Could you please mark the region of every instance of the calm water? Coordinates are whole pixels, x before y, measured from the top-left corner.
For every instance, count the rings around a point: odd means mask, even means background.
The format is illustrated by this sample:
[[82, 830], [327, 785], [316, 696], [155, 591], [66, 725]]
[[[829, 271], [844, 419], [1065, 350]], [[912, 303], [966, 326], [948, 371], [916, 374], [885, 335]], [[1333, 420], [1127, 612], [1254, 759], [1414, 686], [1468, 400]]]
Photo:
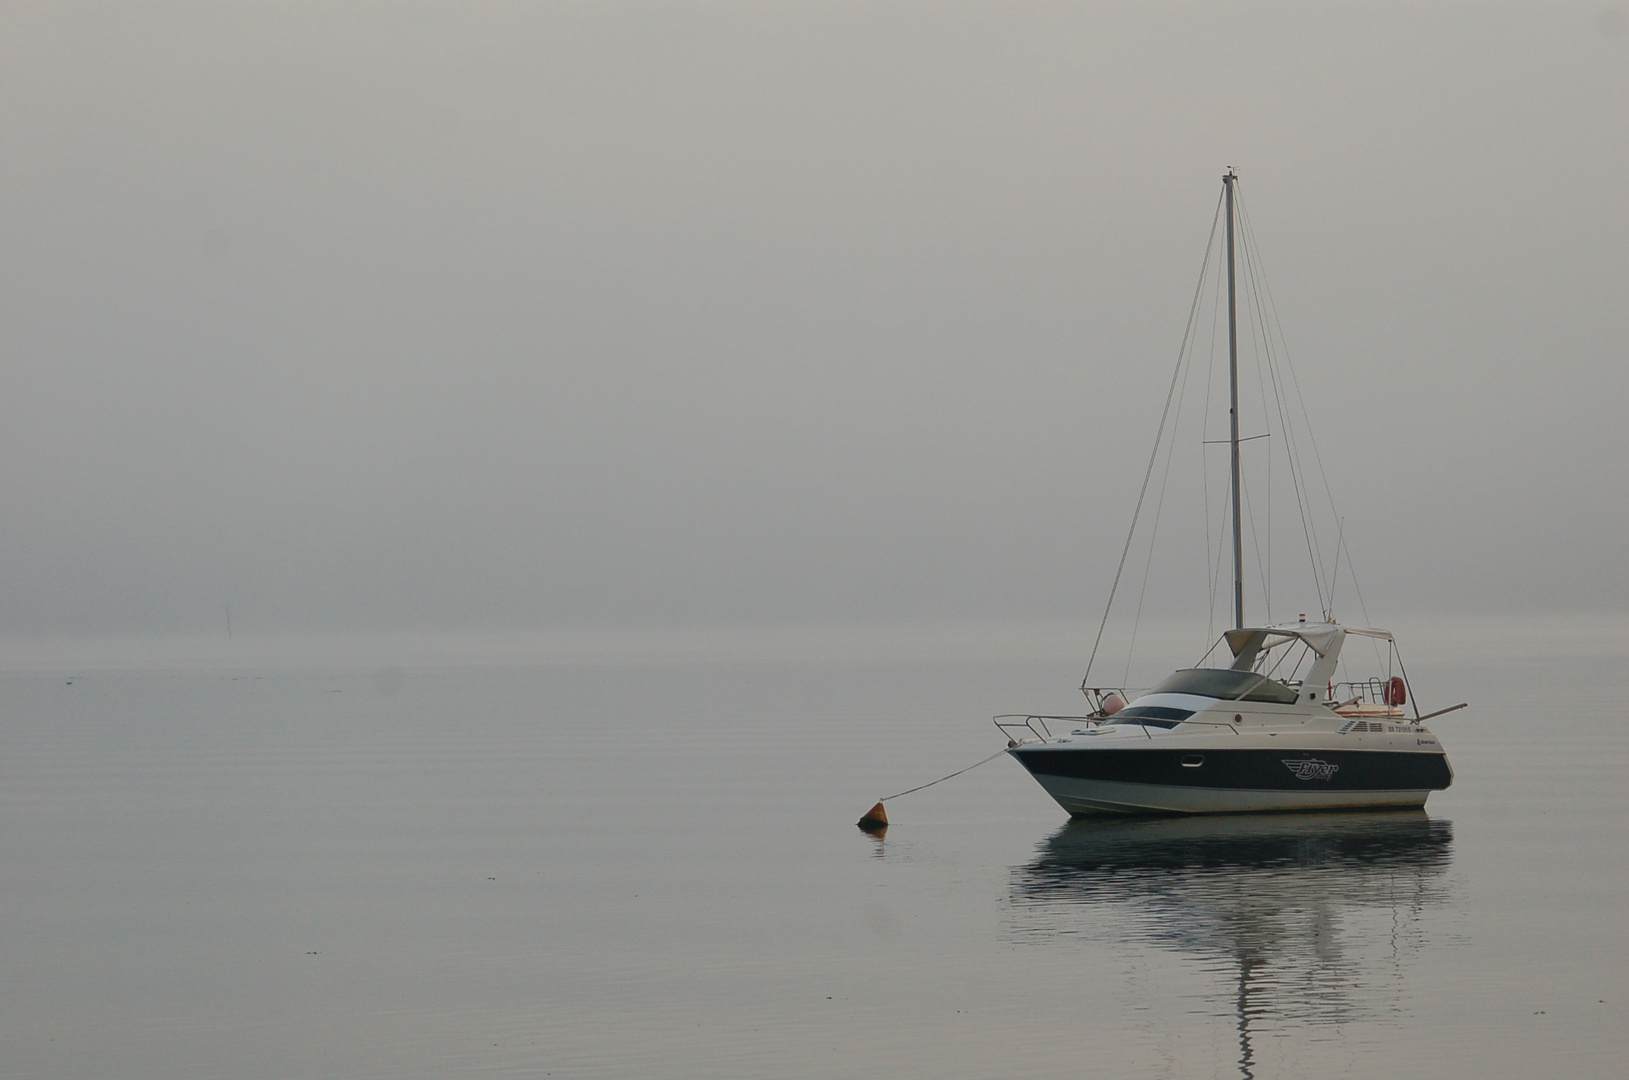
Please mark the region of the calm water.
[[8, 1077], [980, 1077], [1621, 1076], [1629, 1049], [1629, 734], [1629, 636], [1618, 622], [1578, 654], [1523, 659], [1519, 642], [1409, 658], [1433, 705], [1471, 699], [1474, 708], [1437, 721], [1459, 779], [1420, 813], [1071, 824], [1015, 763], [1005, 759], [889, 806], [895, 825], [879, 840], [852, 825], [875, 798], [976, 761], [1000, 745], [991, 713], [1068, 706], [1078, 667], [1062, 662], [619, 660], [527, 664], [269, 665], [12, 670], [0, 678], [0, 1075]]

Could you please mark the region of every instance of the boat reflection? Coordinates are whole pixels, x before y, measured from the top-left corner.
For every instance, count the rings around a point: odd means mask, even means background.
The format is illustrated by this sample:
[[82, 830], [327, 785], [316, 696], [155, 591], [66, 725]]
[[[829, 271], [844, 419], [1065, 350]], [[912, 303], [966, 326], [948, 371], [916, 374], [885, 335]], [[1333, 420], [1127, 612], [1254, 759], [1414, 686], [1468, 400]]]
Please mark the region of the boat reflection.
[[1037, 858], [1013, 872], [1010, 909], [1016, 936], [1053, 943], [1072, 934], [1169, 948], [1226, 973], [1229, 993], [1214, 1004], [1237, 1024], [1241, 1075], [1254, 1076], [1253, 1034], [1266, 1028], [1303, 1024], [1339, 1024], [1403, 1009], [1404, 966], [1424, 945], [1423, 911], [1448, 899], [1453, 826], [1419, 811], [1367, 813], [1071, 821], [1039, 846]]

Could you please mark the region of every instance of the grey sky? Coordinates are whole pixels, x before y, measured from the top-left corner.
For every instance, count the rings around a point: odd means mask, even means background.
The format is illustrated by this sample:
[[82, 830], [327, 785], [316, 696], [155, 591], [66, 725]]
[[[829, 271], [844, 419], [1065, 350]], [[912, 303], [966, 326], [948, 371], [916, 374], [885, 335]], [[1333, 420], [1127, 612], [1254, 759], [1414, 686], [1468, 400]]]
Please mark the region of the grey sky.
[[1629, 42], [1621, 9], [1586, 5], [1017, 4], [137, 5], [114, 3], [0, 8], [0, 325], [0, 632], [195, 632], [216, 626], [229, 602], [241, 627], [265, 629], [1095, 616], [1112, 572], [1190, 300], [1224, 166], [1237, 167], [1371, 609], [1463, 613], [1629, 609], [1629, 319]]

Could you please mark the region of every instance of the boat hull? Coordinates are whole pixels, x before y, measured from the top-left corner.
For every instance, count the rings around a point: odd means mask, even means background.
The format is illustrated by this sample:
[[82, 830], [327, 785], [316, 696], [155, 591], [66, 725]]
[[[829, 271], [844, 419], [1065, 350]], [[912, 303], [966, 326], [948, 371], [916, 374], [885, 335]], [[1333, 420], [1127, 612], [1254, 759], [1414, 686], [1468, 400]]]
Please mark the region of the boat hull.
[[1423, 807], [1430, 793], [1450, 786], [1453, 775], [1442, 753], [1333, 750], [1325, 748], [1220, 749], [1091, 749], [1037, 743], [1008, 750], [1061, 806], [1072, 815], [1117, 814], [1193, 814]]

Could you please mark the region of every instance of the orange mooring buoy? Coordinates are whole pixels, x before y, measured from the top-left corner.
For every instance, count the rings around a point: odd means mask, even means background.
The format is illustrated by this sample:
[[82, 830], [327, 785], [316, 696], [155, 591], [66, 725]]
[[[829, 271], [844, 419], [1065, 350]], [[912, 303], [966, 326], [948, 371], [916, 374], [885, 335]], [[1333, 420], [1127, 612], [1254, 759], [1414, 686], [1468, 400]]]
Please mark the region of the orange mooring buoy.
[[857, 822], [859, 828], [869, 831], [877, 831], [886, 828], [889, 824], [883, 804], [880, 800]]

